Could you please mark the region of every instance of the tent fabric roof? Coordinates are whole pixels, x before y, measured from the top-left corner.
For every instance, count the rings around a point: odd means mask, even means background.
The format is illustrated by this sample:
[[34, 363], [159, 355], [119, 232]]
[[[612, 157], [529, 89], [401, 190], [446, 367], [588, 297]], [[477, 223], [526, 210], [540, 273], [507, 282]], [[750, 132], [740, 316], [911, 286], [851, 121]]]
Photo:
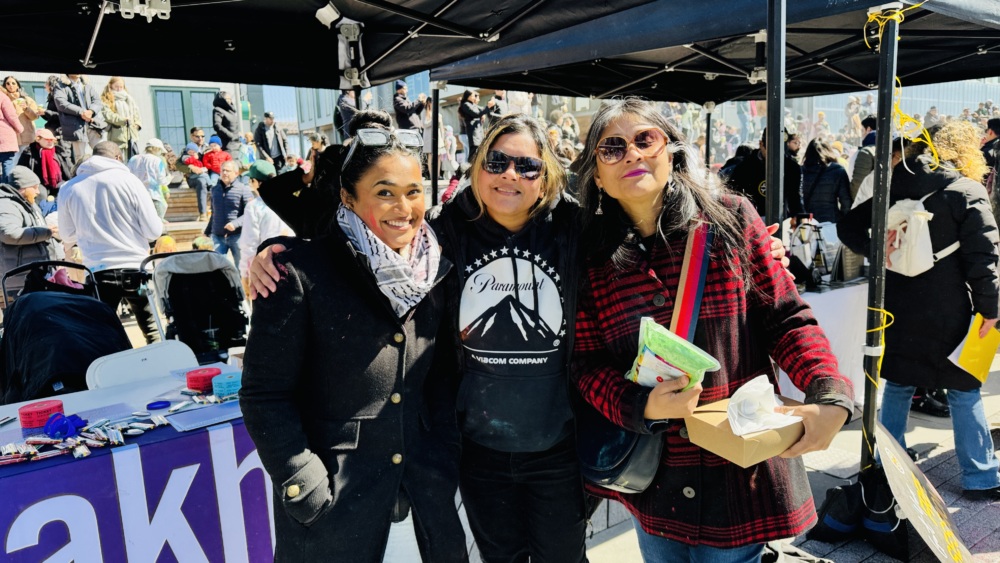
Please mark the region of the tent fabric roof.
[[[366, 24], [361, 42], [370, 81], [375, 85], [608, 14], [617, 9], [636, 7], [651, 0], [622, 0], [594, 2], [571, 0], [331, 0], [171, 0], [170, 19], [124, 19], [120, 13], [105, 13], [91, 59], [97, 65], [92, 71], [82, 64], [100, 12], [101, 0], [4, 0], [0, 18], [4, 31], [0, 38], [6, 68], [19, 71], [97, 73], [112, 75], [335, 88], [339, 87], [337, 34], [315, 18], [316, 11], [331, 2], [343, 16]], [[394, 13], [401, 8], [428, 16], [439, 13], [446, 29]], [[485, 41], [477, 36], [500, 31], [496, 41]], [[466, 31], [478, 38], [459, 37], [458, 31]], [[406, 37], [410, 37], [383, 58], [384, 54]]]
[[[752, 34], [766, 26], [766, 2], [745, 0], [706, 0], [697, 4], [659, 1], [432, 70], [432, 78], [473, 86], [500, 87], [555, 94], [586, 96], [638, 95], [653, 99], [694, 102], [761, 99], [766, 95], [763, 81], [753, 84], [747, 77], [758, 63]], [[885, 4], [875, 0], [796, 0], [787, 4], [786, 95], [791, 97], [874, 89], [878, 75], [878, 53], [865, 45], [864, 32], [868, 8]], [[965, 0], [934, 0], [908, 13], [901, 27], [897, 73], [904, 86], [996, 75], [1000, 54], [1000, 3]], [[867, 29], [872, 44], [871, 35], [877, 28], [871, 24]]]

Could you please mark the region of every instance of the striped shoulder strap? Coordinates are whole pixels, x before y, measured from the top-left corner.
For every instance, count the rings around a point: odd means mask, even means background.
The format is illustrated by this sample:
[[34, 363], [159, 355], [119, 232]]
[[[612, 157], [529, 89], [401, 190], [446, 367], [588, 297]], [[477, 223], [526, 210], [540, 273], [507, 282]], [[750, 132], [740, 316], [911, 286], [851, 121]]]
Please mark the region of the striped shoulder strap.
[[689, 232], [670, 329], [675, 334], [689, 341], [693, 341], [705, 285], [710, 252], [714, 234], [708, 222], [702, 222], [694, 229]]

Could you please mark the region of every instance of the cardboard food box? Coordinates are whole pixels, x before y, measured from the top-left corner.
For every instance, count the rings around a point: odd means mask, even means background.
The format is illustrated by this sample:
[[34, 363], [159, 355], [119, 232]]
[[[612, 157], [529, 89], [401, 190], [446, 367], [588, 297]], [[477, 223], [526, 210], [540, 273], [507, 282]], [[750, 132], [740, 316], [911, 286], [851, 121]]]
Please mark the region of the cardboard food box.
[[[729, 399], [718, 401], [697, 407], [692, 416], [685, 418], [688, 435], [692, 443], [740, 466], [746, 468], [778, 455], [786, 450], [800, 439], [805, 432], [801, 421], [781, 428], [762, 431], [736, 437], [729, 424], [727, 411]], [[781, 401], [786, 406], [798, 406], [802, 403], [782, 397]]]

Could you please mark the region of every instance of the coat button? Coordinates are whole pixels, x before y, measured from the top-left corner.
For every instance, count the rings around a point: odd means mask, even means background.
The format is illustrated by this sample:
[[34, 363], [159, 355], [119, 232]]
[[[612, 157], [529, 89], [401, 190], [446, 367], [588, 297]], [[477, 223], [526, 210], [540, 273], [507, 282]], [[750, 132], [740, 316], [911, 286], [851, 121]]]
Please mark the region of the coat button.
[[679, 436], [684, 439], [688, 439], [689, 437], [688, 431], [687, 431], [686, 427], [682, 427], [679, 431]]
[[394, 404], [398, 404], [400, 403], [402, 398], [400, 394], [398, 393], [392, 393], [390, 397], [390, 401]]
[[292, 484], [286, 488], [286, 494], [288, 498], [295, 498], [301, 493], [300, 488], [297, 484]]
[[684, 487], [682, 490], [683, 495], [688, 498], [690, 499], [695, 497], [695, 491], [693, 488], [689, 487]]
[[397, 343], [401, 343], [403, 342], [405, 338], [403, 334], [401, 333], [395, 333], [393, 337], [394, 341]]
[[392, 456], [392, 463], [395, 464], [400, 464], [402, 461], [402, 455], [397, 453]]
[[666, 300], [664, 296], [661, 294], [656, 294], [653, 298], [653, 304], [656, 306], [663, 306]]

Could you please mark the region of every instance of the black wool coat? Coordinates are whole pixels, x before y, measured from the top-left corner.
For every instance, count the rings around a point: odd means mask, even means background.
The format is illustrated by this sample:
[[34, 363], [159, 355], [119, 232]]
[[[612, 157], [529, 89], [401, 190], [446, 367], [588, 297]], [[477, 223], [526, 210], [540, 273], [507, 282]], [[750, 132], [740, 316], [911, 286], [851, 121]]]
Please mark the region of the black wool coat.
[[[932, 171], [930, 157], [921, 156], [894, 167], [890, 188], [890, 205], [901, 199], [917, 199], [932, 193], [924, 202], [924, 208], [934, 215], [929, 224], [933, 250], [939, 252], [956, 241], [961, 242], [958, 250], [937, 262], [931, 270], [912, 278], [890, 271], [886, 272], [885, 309], [894, 315], [894, 322], [885, 332], [885, 353], [881, 371], [882, 377], [899, 384], [922, 387], [967, 390], [979, 388], [980, 382], [947, 359], [967, 333], [972, 315], [977, 312], [988, 318], [997, 318], [1000, 286], [997, 270], [999, 235], [986, 190], [980, 183], [963, 177], [948, 163]], [[851, 210], [837, 225], [840, 240], [854, 251], [870, 256], [872, 241], [868, 233], [872, 210], [872, 199]]]
[[393, 511], [401, 490], [410, 498], [418, 542], [424, 562], [467, 562], [465, 539], [455, 505], [460, 441], [455, 418], [454, 352], [436, 347], [436, 341], [450, 345], [453, 328], [448, 324], [444, 296], [454, 290], [450, 263], [443, 259], [433, 289], [402, 321], [378, 289], [365, 257], [355, 252], [338, 227], [332, 236], [317, 239], [279, 255], [276, 261], [285, 274], [274, 294], [256, 302], [246, 352], [240, 400], [245, 424], [275, 489], [276, 562], [327, 561], [357, 563], [381, 563]]

